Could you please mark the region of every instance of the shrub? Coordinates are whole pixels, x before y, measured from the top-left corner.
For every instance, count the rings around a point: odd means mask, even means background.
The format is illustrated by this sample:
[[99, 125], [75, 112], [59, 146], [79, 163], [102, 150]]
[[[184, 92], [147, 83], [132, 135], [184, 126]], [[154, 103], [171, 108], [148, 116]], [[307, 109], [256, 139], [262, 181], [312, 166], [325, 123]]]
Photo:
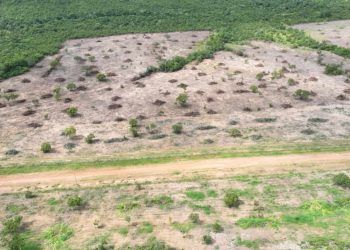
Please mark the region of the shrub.
[[347, 174], [342, 173], [335, 175], [333, 178], [333, 183], [338, 186], [345, 188], [350, 188], [350, 180], [349, 176], [345, 175]]
[[96, 76], [97, 80], [101, 82], [103, 82], [107, 81], [107, 79], [106, 75], [102, 73], [98, 73]]
[[129, 120], [129, 124], [130, 128], [129, 129], [131, 133], [133, 136], [134, 137], [138, 137], [139, 135], [139, 128], [138, 121], [135, 119], [131, 119]]
[[88, 144], [92, 144], [94, 142], [95, 136], [95, 135], [91, 133], [85, 137], [85, 142]]
[[179, 94], [177, 98], [176, 99], [176, 104], [181, 106], [182, 107], [186, 107], [187, 105], [188, 100], [188, 96], [187, 93], [184, 92], [184, 93]]
[[70, 127], [65, 128], [63, 132], [63, 134], [71, 139], [72, 138], [76, 135], [76, 128], [74, 126], [70, 126]]
[[53, 91], [53, 95], [56, 101], [60, 100], [61, 96], [61, 88], [60, 87], [56, 87]]
[[189, 215], [189, 219], [192, 223], [196, 224], [200, 224], [199, 214], [197, 213], [192, 213]]
[[76, 117], [78, 113], [78, 109], [75, 107], [69, 107], [66, 112], [70, 117]]
[[68, 198], [67, 203], [69, 207], [75, 208], [79, 208], [83, 206], [84, 204], [83, 200], [80, 196], [76, 195], [74, 195], [69, 197]]
[[1, 96], [4, 98], [9, 102], [9, 101], [17, 99], [19, 96], [18, 94], [14, 93], [6, 93]]
[[209, 235], [204, 235], [203, 238], [203, 243], [207, 245], [209, 245], [213, 244], [213, 238]]
[[159, 195], [161, 196], [157, 196], [150, 199], [147, 199], [145, 200], [146, 206], [151, 207], [149, 206], [157, 205], [161, 208], [165, 208], [170, 207], [170, 205], [174, 203], [174, 201], [170, 196], [164, 195]]
[[328, 64], [327, 66], [326, 64], [325, 70], [325, 74], [329, 75], [333, 75], [333, 76], [337, 75], [341, 75], [345, 73], [344, 72], [341, 65], [337, 64]]
[[225, 193], [224, 200], [225, 205], [230, 208], [234, 207], [238, 207], [240, 204], [240, 202], [238, 194], [233, 190], [230, 190]]
[[48, 241], [49, 249], [69, 249], [69, 248], [65, 242], [66, 241], [71, 238], [74, 234], [74, 230], [67, 225], [63, 223], [60, 223], [53, 225], [46, 230], [43, 235], [44, 239]]
[[256, 79], [259, 81], [262, 81], [265, 74], [264, 72], [260, 72], [256, 75]]
[[53, 69], [57, 68], [60, 64], [60, 60], [57, 58], [53, 60], [50, 62], [50, 67]]
[[306, 101], [307, 100], [308, 100], [311, 94], [311, 92], [306, 90], [299, 89], [295, 91], [294, 96], [296, 98], [300, 100]]
[[236, 128], [231, 128], [233, 129], [229, 129], [228, 134], [229, 132], [230, 136], [235, 138], [237, 137], [241, 137], [242, 135], [242, 134], [240, 130]]
[[158, 131], [157, 125], [155, 123], [151, 123], [146, 126], [147, 131], [151, 134], [156, 134]]
[[212, 228], [213, 232], [218, 233], [220, 233], [224, 231], [224, 230], [220, 223], [219, 222], [215, 222], [212, 226]]
[[147, 222], [143, 222], [137, 229], [137, 233], [140, 234], [148, 234], [153, 232], [153, 225], [150, 223], [146, 221]]
[[182, 123], [177, 123], [173, 125], [172, 128], [174, 134], [181, 134], [183, 130], [183, 126]]
[[251, 85], [250, 88], [250, 90], [254, 93], [259, 93], [258, 87], [255, 85]]
[[205, 198], [205, 194], [203, 192], [190, 190], [189, 191], [185, 191], [187, 192], [185, 193], [187, 197], [193, 200], [200, 201], [200, 200], [204, 200]]
[[183, 68], [188, 62], [184, 57], [177, 56], [169, 60], [162, 62], [159, 66], [159, 70], [163, 72], [174, 72], [179, 70]]
[[272, 72], [272, 77], [273, 81], [275, 79], [280, 79], [284, 77], [284, 69], [282, 68], [283, 69], [275, 70]]
[[41, 151], [44, 153], [50, 153], [52, 150], [51, 144], [49, 142], [45, 142], [41, 144]]
[[25, 194], [24, 193], [26, 199], [31, 199], [37, 197], [37, 195], [30, 191], [26, 191]]
[[20, 233], [22, 225], [22, 216], [15, 216], [8, 219], [3, 222], [3, 228], [2, 228], [0, 237], [1, 241], [5, 247], [8, 247], [6, 249], [16, 250], [18, 249], [22, 249], [23, 245], [23, 241], [21, 237], [20, 238]]
[[291, 78], [288, 79], [288, 84], [289, 86], [293, 86], [297, 84], [297, 81]]
[[73, 91], [77, 89], [77, 87], [75, 83], [74, 83], [70, 83], [68, 84], [67, 84], [66, 88], [68, 89], [66, 90]]

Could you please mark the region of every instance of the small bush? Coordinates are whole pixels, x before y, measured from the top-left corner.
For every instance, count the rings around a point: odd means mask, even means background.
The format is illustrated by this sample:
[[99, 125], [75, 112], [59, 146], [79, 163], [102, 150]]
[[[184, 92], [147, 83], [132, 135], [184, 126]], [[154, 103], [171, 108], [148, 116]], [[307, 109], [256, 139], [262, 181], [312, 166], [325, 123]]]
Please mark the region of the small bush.
[[153, 232], [153, 225], [151, 223], [147, 222], [143, 222], [137, 229], [137, 233], [140, 234], [148, 234]]
[[61, 88], [60, 87], [56, 87], [53, 91], [53, 95], [56, 101], [59, 101], [61, 97]]
[[31, 199], [37, 197], [37, 195], [30, 191], [26, 191], [25, 194], [24, 193], [26, 199]]
[[187, 197], [193, 200], [200, 201], [200, 200], [204, 200], [205, 198], [205, 194], [203, 192], [190, 190], [189, 191], [185, 191], [187, 192], [185, 193]]
[[159, 66], [159, 70], [163, 72], [174, 72], [179, 70], [183, 68], [188, 62], [184, 57], [177, 56], [169, 60], [162, 62]]
[[280, 79], [284, 77], [284, 69], [282, 68], [283, 69], [279, 69], [272, 72], [272, 77], [273, 81], [275, 79]]
[[63, 132], [63, 134], [71, 139], [75, 136], [76, 136], [76, 128], [74, 126], [70, 126], [70, 127], [65, 128]]
[[308, 100], [311, 94], [311, 92], [306, 90], [299, 89], [295, 91], [294, 96], [297, 99], [305, 101]]
[[10, 102], [9, 101], [17, 99], [19, 96], [18, 94], [14, 93], [6, 93], [1, 96], [5, 99], [6, 99], [6, 101]]
[[184, 93], [179, 94], [177, 98], [176, 99], [176, 104], [181, 106], [182, 107], [186, 107], [188, 103], [188, 97], [187, 93], [184, 92]]
[[242, 134], [240, 130], [236, 128], [231, 128], [233, 129], [229, 129], [228, 133], [229, 133], [231, 137], [237, 138], [238, 137], [242, 137]]
[[227, 191], [224, 197], [224, 202], [226, 206], [230, 208], [234, 207], [238, 207], [240, 204], [240, 202], [238, 194], [233, 190], [228, 190], [230, 191]]
[[68, 89], [66, 90], [73, 91], [77, 89], [77, 87], [75, 83], [74, 83], [70, 83], [68, 84], [67, 84], [66, 88]]
[[78, 109], [75, 107], [69, 107], [66, 112], [70, 117], [76, 117], [78, 113]]
[[215, 222], [212, 226], [212, 228], [213, 232], [218, 233], [220, 233], [224, 231], [224, 229], [219, 222]]
[[181, 134], [183, 130], [183, 126], [182, 123], [177, 123], [173, 125], [172, 128], [174, 134]]
[[251, 85], [250, 88], [250, 90], [254, 93], [259, 93], [258, 87], [255, 85]]
[[102, 73], [98, 73], [96, 76], [97, 80], [101, 82], [103, 82], [107, 81], [107, 79], [106, 75]]
[[0, 238], [2, 244], [0, 245], [7, 247], [6, 249], [16, 250], [18, 249], [22, 249], [23, 245], [23, 241], [20, 236], [20, 233], [22, 225], [22, 216], [15, 216], [8, 219], [3, 222], [3, 227], [1, 231]]
[[209, 245], [213, 244], [213, 238], [209, 235], [204, 235], [203, 238], [203, 243], [207, 245]]
[[68, 198], [67, 203], [69, 207], [75, 208], [79, 208], [83, 206], [84, 204], [83, 200], [80, 196], [76, 195], [74, 195], [69, 197]]
[[94, 142], [95, 136], [95, 135], [91, 133], [85, 137], [85, 142], [88, 144], [92, 144]]
[[54, 60], [50, 62], [50, 67], [53, 69], [57, 68], [60, 64], [60, 60], [58, 58], [54, 59]]
[[189, 219], [192, 223], [196, 224], [200, 224], [199, 214], [197, 213], [192, 213], [189, 215]]
[[47, 142], [43, 143], [41, 145], [41, 151], [44, 153], [50, 153], [52, 150], [51, 144]]
[[328, 64], [327, 66], [326, 64], [325, 70], [325, 74], [329, 75], [333, 75], [333, 76], [337, 75], [341, 75], [345, 73], [344, 72], [341, 65], [337, 64]]
[[347, 174], [342, 173], [335, 175], [333, 178], [333, 183], [338, 186], [345, 188], [350, 188], [350, 180], [349, 176], [345, 175]]
[[129, 122], [129, 126], [130, 126], [129, 130], [133, 136], [134, 137], [139, 137], [139, 128], [138, 121], [135, 119], [130, 119]]

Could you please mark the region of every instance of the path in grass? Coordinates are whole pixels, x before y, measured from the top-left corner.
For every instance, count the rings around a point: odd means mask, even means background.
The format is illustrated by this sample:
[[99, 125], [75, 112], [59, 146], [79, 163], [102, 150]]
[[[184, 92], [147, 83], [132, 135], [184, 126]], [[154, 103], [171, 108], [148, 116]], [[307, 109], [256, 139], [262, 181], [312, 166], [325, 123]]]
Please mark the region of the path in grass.
[[47, 187], [54, 187], [58, 185], [62, 187], [75, 186], [73, 185], [87, 186], [101, 184], [115, 183], [127, 181], [155, 181], [161, 179], [178, 179], [201, 175], [218, 178], [238, 174], [268, 174], [283, 173], [293, 171], [303, 171], [326, 170], [332, 169], [337, 170], [350, 168], [350, 152], [344, 152], [340, 153], [325, 153], [299, 154], [275, 156], [241, 157], [235, 158], [196, 160], [138, 166], [132, 166], [120, 168], [105, 167], [107, 168], [56, 171], [26, 174], [21, 174], [5, 176], [0, 176], [0, 193], [9, 192], [26, 186]]

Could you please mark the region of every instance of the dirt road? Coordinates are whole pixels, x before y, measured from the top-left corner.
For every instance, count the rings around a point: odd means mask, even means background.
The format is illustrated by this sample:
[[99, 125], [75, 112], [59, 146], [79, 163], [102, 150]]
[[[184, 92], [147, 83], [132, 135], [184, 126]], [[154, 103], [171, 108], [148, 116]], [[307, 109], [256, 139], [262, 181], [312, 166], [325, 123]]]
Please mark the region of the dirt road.
[[192, 161], [182, 161], [164, 164], [139, 166], [120, 168], [105, 168], [93, 169], [60, 171], [4, 176], [0, 176], [0, 193], [22, 190], [26, 188], [37, 188], [66, 187], [78, 185], [83, 186], [88, 186], [100, 184], [117, 183], [132, 181], [143, 181], [148, 180], [152, 181], [162, 179], [173, 179], [201, 175], [217, 178], [233, 175], [242, 174], [266, 174], [283, 173], [291, 171], [296, 171], [301, 172], [317, 170], [346, 169], [350, 168], [350, 151], [343, 153], [324, 153], [295, 155], [275, 156], [249, 157], [222, 159], [215, 159]]

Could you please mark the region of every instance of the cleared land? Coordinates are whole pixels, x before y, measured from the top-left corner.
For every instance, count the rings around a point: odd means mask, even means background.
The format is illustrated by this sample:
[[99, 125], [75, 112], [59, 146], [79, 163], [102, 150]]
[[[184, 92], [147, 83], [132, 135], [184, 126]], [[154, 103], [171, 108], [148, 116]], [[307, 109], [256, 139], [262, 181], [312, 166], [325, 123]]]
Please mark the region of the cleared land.
[[[47, 158], [66, 159], [72, 157], [82, 157], [110, 155], [147, 149], [159, 150], [206, 145], [227, 146], [279, 141], [304, 141], [348, 138], [350, 130], [350, 116], [348, 111], [350, 94], [349, 81], [350, 60], [330, 53], [299, 49], [293, 49], [272, 43], [250, 42], [240, 45], [226, 44], [226, 51], [216, 53], [214, 57], [198, 63], [192, 63], [175, 72], [158, 72], [139, 78], [151, 66], [157, 66], [161, 60], [188, 54], [202, 45], [197, 44], [208, 36], [209, 32], [187, 32], [160, 34], [138, 34], [91, 39], [75, 40], [65, 43], [59, 54], [47, 58], [26, 74], [3, 81], [0, 114], [0, 145], [2, 149], [2, 164]], [[40, 144], [49, 141], [54, 151], [46, 155], [40, 152]], [[136, 135], [130, 129], [130, 119], [136, 119]], [[175, 134], [173, 126], [180, 122], [183, 130]], [[68, 114], [70, 108], [77, 108], [77, 113], [73, 117]], [[89, 133], [95, 135], [90, 144], [85, 142]], [[186, 103], [180, 103], [178, 97], [186, 95]], [[102, 73], [107, 79], [97, 79]]]
[[341, 21], [324, 22], [314, 23], [310, 23], [295, 25], [294, 27], [298, 29], [306, 31], [310, 35], [317, 40], [323, 41], [329, 43], [338, 45], [344, 47], [350, 48], [350, 20], [339, 20]]

